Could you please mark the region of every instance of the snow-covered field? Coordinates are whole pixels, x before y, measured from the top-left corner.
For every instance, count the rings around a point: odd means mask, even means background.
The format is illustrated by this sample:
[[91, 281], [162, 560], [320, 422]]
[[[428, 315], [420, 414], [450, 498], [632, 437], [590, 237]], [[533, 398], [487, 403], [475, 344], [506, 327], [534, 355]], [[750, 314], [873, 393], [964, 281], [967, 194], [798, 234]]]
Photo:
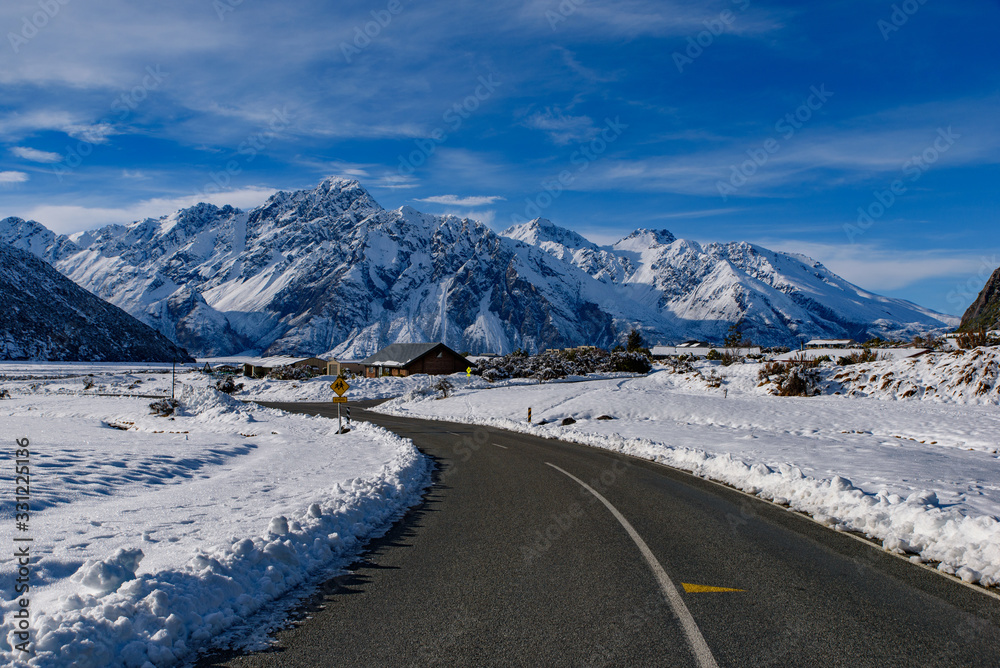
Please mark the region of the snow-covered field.
[[[857, 531], [882, 540], [887, 549], [911, 555], [912, 560], [937, 563], [940, 570], [986, 585], [1000, 584], [1000, 410], [995, 406], [885, 400], [832, 394], [808, 398], [769, 397], [757, 384], [758, 364], [713, 367], [702, 362], [699, 375], [658, 370], [646, 377], [489, 389], [463, 388], [444, 401], [431, 394], [412, 392], [375, 409], [392, 414], [490, 425], [608, 448], [682, 468], [800, 510], [833, 527]], [[703, 379], [713, 372], [721, 376], [722, 384], [715, 389]], [[526, 422], [528, 407], [533, 408], [534, 425]], [[573, 425], [561, 426], [567, 416], [577, 420]]]
[[[25, 545], [12, 539], [30, 537], [30, 602], [32, 659], [12, 648], [19, 642], [12, 614], [18, 607], [14, 588], [19, 566], [9, 557], [0, 564], [4, 625], [0, 638], [0, 663], [7, 665], [57, 666], [172, 665], [192, 659], [197, 649], [221, 643], [259, 641], [280, 614], [269, 603], [283, 596], [308, 593], [307, 584], [325, 578], [354, 559], [366, 540], [385, 531], [422, 493], [430, 481], [428, 461], [410, 443], [371, 425], [359, 424], [348, 434], [336, 435], [336, 423], [322, 418], [288, 414], [237, 401], [193, 381], [202, 374], [178, 375], [181, 406], [174, 419], [150, 415], [149, 399], [82, 396], [84, 374], [94, 373], [92, 392], [169, 393], [170, 374], [144, 372], [150, 364], [128, 370], [119, 365], [2, 365], [0, 386], [12, 394], [0, 403], [0, 425], [6, 439], [3, 516], [4, 552]], [[16, 529], [14, 512], [15, 438], [30, 440], [30, 515], [27, 532]], [[12, 376], [31, 374], [49, 379], [10, 380]]]
[[832, 378], [843, 385], [843, 390], [853, 395], [893, 400], [898, 399], [952, 403], [991, 405], [1000, 405], [1000, 347], [983, 347], [971, 350], [929, 354], [915, 358], [874, 362], [849, 366], [835, 373]]
[[[217, 378], [186, 367], [176, 374], [181, 409], [174, 419], [149, 415], [147, 395], [170, 395], [170, 365], [0, 363], [0, 388], [12, 397], [0, 401], [0, 424], [8, 441], [6, 480], [14, 481], [15, 438], [30, 439], [31, 516], [27, 533], [16, 530], [13, 502], [3, 504], [4, 536], [31, 537], [31, 638], [37, 653], [30, 665], [169, 665], [190, 660], [200, 648], [235, 642], [258, 642], [281, 615], [269, 603], [333, 572], [353, 559], [365, 540], [384, 531], [429, 485], [428, 463], [410, 443], [367, 424], [338, 436], [331, 420], [283, 413], [238, 401], [329, 401], [331, 377], [296, 382], [237, 378], [245, 387], [230, 397], [211, 390]], [[823, 397], [777, 398], [758, 385], [759, 364], [720, 366], [701, 361], [695, 373], [673, 373], [661, 366], [648, 376], [579, 378], [542, 384], [524, 379], [491, 384], [477, 377], [450, 376], [455, 392], [442, 401], [430, 377], [351, 379], [351, 400], [400, 396], [380, 408], [389, 413], [486, 424], [609, 448], [689, 470], [805, 512], [833, 527], [858, 531], [882, 540], [887, 548], [985, 586], [1000, 585], [1000, 414], [996, 396], [997, 349], [825, 369]], [[0, 568], [5, 629], [0, 634], [0, 656], [7, 664], [22, 659], [13, 651], [16, 563], [8, 558]], [[525, 423], [529, 406], [536, 424]]]

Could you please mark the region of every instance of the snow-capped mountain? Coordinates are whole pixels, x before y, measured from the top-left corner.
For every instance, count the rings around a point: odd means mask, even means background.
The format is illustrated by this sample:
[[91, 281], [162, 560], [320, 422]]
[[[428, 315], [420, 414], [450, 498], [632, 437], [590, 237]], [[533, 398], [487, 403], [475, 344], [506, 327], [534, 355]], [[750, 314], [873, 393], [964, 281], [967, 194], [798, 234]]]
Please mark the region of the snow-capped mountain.
[[157, 362], [186, 362], [192, 360], [187, 353], [165, 337], [120, 309], [101, 300], [80, 287], [33, 254], [17, 248], [0, 245], [0, 329], [0, 360], [116, 361]]
[[248, 212], [204, 204], [126, 226], [114, 225], [70, 237], [56, 236], [37, 223], [11, 218], [0, 221], [0, 239], [50, 260], [57, 269], [87, 289], [121, 307], [202, 357], [251, 352], [313, 354], [327, 352], [343, 357], [364, 356], [389, 343], [442, 340], [457, 350], [473, 352], [527, 350], [585, 344], [611, 346], [637, 325], [653, 343], [697, 336], [721, 340], [732, 322], [744, 320], [747, 335], [764, 344], [789, 343], [804, 337], [920, 333], [948, 326], [947, 318], [905, 302], [868, 294], [809, 260], [743, 244], [703, 246], [674, 238], [670, 233], [640, 230], [610, 247], [599, 247], [575, 233], [538, 219], [498, 234], [474, 220], [423, 214], [407, 206], [387, 212], [355, 181], [328, 179], [312, 190], [276, 193], [265, 204]]
[[655, 309], [671, 329], [689, 337], [721, 342], [732, 324], [737, 322], [744, 337], [763, 345], [790, 344], [805, 338], [909, 338], [916, 334], [954, 326], [957, 319], [918, 306], [910, 302], [876, 295], [855, 286], [806, 256], [772, 251], [747, 242], [703, 245], [693, 241], [677, 239], [667, 230], [638, 230], [609, 247], [598, 246], [541, 218], [512, 227], [501, 234], [534, 246], [577, 267], [598, 280], [615, 286], [629, 299]]

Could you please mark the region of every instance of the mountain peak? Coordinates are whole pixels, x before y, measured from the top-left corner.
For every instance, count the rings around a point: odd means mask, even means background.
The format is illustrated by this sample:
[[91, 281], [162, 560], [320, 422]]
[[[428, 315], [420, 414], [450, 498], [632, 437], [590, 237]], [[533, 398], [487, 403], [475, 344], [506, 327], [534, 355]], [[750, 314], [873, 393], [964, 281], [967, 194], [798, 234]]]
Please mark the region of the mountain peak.
[[70, 240], [60, 237], [38, 222], [17, 217], [8, 217], [0, 221], [0, 241], [4, 245], [31, 252], [47, 262], [52, 263], [65, 252], [78, 250]]
[[501, 236], [521, 241], [530, 245], [537, 245], [548, 242], [561, 245], [571, 250], [575, 250], [583, 248], [596, 249], [596, 245], [574, 231], [559, 226], [547, 219], [540, 217], [527, 222], [516, 224], [501, 232]]
[[613, 247], [619, 250], [639, 250], [640, 248], [647, 248], [664, 245], [668, 245], [676, 241], [676, 237], [672, 233], [665, 229], [657, 230], [652, 230], [641, 228], [634, 231], [629, 235], [615, 243]]
[[315, 188], [276, 192], [259, 208], [253, 212], [260, 216], [284, 220], [311, 220], [324, 217], [335, 218], [345, 214], [351, 214], [352, 219], [358, 220], [383, 209], [357, 180], [331, 176], [324, 179]]

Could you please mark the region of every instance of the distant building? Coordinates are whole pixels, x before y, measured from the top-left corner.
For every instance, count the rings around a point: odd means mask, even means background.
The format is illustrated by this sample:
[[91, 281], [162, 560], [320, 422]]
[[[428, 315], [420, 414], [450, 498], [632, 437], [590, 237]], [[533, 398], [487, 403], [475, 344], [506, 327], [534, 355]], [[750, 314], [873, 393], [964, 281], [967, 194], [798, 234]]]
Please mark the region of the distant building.
[[[808, 348], [800, 351], [793, 351], [776, 356], [773, 361], [789, 363], [800, 360], [813, 360], [825, 356], [836, 362], [841, 357], [854, 353], [860, 352], [860, 350], [846, 350], [842, 348]], [[894, 360], [915, 357], [931, 352], [928, 348], [871, 348], [872, 352], [878, 355], [879, 359]]]
[[466, 358], [442, 343], [396, 343], [388, 346], [361, 362], [365, 368], [365, 376], [371, 378], [385, 376], [407, 376], [416, 374], [445, 375], [464, 371], [473, 364]]
[[359, 360], [341, 360], [339, 364], [342, 372], [349, 373], [361, 376], [365, 375], [365, 366], [363, 362]]
[[841, 349], [853, 347], [858, 345], [858, 343], [852, 339], [815, 339], [809, 341], [804, 344], [806, 348], [824, 348]]
[[[242, 360], [244, 372], [244, 376], [258, 378], [265, 376], [273, 369], [283, 366], [291, 366], [299, 368], [310, 367], [317, 374], [339, 375], [339, 363], [327, 361], [317, 357], [305, 357], [274, 356], [258, 358], [246, 358]], [[337, 373], [330, 373], [330, 364], [336, 365], [334, 368]]]
[[649, 352], [654, 359], [663, 359], [670, 357], [685, 355], [697, 357], [705, 357], [713, 350], [721, 354], [727, 354], [743, 357], [761, 354], [761, 347], [737, 347], [715, 346], [699, 341], [690, 341], [674, 346], [654, 346]]

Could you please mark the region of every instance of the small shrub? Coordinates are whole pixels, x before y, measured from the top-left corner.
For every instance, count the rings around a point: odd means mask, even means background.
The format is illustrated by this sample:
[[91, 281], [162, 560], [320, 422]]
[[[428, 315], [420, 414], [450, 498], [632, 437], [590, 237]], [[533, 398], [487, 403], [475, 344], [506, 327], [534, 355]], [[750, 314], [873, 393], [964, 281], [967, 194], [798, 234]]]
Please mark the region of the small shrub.
[[86, 391], [91, 389], [94, 387], [95, 383], [94, 379], [91, 377], [86, 377], [83, 381], [83, 389]]
[[560, 373], [552, 367], [543, 367], [535, 372], [532, 376], [532, 378], [538, 380], [539, 384], [540, 384], [547, 380], [552, 380], [560, 377]]
[[799, 358], [789, 363], [775, 362], [767, 362], [757, 374], [761, 385], [774, 384], [773, 393], [779, 396], [813, 396], [819, 394], [819, 386], [818, 361]]
[[232, 394], [243, 389], [245, 384], [239, 383], [237, 384], [232, 376], [226, 376], [216, 382], [215, 386], [217, 390], [226, 394]]
[[505, 376], [501, 370], [493, 368], [489, 368], [481, 372], [481, 377], [485, 380], [489, 382], [495, 382], [499, 380], [503, 380]]
[[715, 370], [712, 370], [708, 376], [703, 378], [710, 389], [711, 388], [717, 388], [721, 387], [722, 383], [722, 378], [716, 374]]
[[616, 371], [645, 374], [651, 370], [652, 366], [648, 357], [644, 354], [637, 352], [620, 352], [610, 354], [610, 361], [612, 369]]
[[155, 401], [149, 404], [151, 410], [151, 414], [162, 417], [168, 417], [174, 413], [179, 403], [176, 399], [170, 398], [164, 398]]
[[840, 357], [837, 363], [842, 366], [878, 361], [883, 358], [877, 353], [868, 348], [850, 353], [849, 355]]
[[824, 362], [832, 362], [832, 358], [828, 355], [823, 355], [816, 358], [815, 359], [816, 364], [820, 364]]
[[982, 329], [960, 333], [956, 338], [956, 345], [962, 349], [971, 349], [987, 345], [988, 339], [986, 329]]
[[677, 357], [668, 358], [663, 362], [670, 370], [671, 373], [677, 374], [690, 373], [696, 371], [688, 356], [684, 355]]
[[442, 398], [448, 398], [449, 394], [453, 389], [453, 385], [449, 379], [442, 377], [438, 381], [434, 386], [434, 388], [442, 393]]
[[0, 388], [0, 400], [5, 399], [10, 399], [11, 397], [9, 390], [5, 388]]
[[736, 353], [728, 350], [720, 355], [720, 362], [722, 366], [729, 366], [735, 363], [742, 362], [742, 358]]
[[710, 361], [718, 361], [722, 359], [722, 355], [715, 349], [713, 347], [708, 353], [705, 358]]

